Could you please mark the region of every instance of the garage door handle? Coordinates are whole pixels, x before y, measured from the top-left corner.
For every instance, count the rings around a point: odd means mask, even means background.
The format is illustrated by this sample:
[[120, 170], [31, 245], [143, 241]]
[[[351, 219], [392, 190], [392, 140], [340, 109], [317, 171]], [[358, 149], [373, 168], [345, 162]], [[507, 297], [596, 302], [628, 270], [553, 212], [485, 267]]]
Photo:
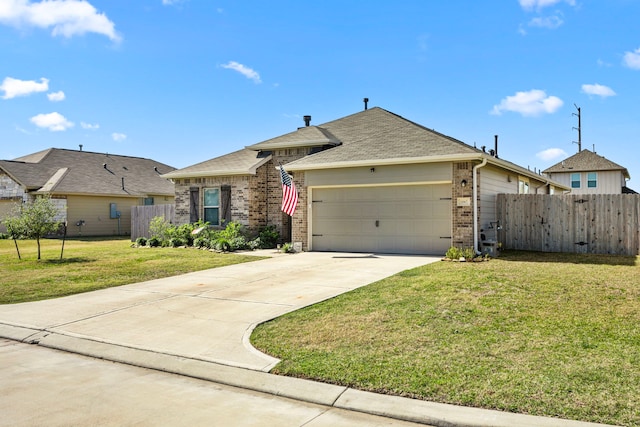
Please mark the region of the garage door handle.
[[443, 239], [450, 239], [453, 237], [449, 236], [441, 236], [438, 238]]
[[323, 237], [323, 235], [321, 234], [312, 234], [313, 237]]

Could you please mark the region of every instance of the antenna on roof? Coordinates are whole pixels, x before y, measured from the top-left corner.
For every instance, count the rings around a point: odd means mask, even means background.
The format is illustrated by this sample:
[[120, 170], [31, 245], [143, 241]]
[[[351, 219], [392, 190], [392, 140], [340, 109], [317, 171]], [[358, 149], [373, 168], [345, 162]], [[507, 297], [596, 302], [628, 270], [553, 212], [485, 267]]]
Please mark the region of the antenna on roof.
[[575, 114], [577, 113], [573, 113], [571, 114], [578, 117], [578, 127], [571, 128], [578, 131], [578, 142], [574, 141], [572, 142], [578, 144], [578, 152], [581, 152], [581, 108], [579, 107], [574, 103], [574, 105], [579, 113]]

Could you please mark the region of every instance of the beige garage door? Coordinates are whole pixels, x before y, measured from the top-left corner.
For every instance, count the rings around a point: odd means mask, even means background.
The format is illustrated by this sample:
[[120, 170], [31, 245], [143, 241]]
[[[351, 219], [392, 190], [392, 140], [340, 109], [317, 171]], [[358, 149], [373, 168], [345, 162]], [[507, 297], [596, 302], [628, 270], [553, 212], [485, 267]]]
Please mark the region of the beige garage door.
[[373, 252], [382, 253], [431, 254], [443, 255], [451, 245], [451, 187], [447, 185], [396, 186], [312, 189], [312, 249], [318, 251]]

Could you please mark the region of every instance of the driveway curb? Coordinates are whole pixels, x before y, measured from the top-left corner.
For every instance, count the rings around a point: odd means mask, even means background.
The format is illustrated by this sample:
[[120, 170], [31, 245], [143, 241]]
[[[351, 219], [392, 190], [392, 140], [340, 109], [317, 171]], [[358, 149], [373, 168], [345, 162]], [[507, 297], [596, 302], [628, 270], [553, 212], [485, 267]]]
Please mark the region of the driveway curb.
[[130, 347], [38, 329], [4, 323], [0, 323], [0, 337], [21, 342], [124, 364], [175, 374], [302, 401], [336, 408], [440, 427], [511, 427], [516, 425], [526, 427], [586, 427], [605, 426], [599, 424], [502, 412], [444, 404], [354, 390], [347, 387], [282, 376], [171, 354]]

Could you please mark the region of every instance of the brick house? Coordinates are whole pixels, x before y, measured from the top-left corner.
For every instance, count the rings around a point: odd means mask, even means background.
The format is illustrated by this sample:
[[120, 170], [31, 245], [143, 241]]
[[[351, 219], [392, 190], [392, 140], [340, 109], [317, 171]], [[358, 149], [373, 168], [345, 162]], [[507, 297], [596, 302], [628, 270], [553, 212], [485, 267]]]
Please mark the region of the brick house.
[[[255, 231], [266, 225], [275, 225], [286, 241], [299, 242], [304, 250], [436, 254], [443, 254], [450, 246], [479, 247], [479, 239], [494, 227], [496, 219], [495, 199], [498, 193], [518, 193], [547, 194], [569, 189], [564, 186], [529, 170], [497, 157], [497, 144], [493, 150], [479, 149], [427, 128], [381, 108], [375, 107], [317, 126], [310, 125], [311, 116], [305, 116], [305, 126], [290, 133], [249, 146], [241, 150], [166, 174], [175, 183], [176, 223], [187, 223], [202, 219], [217, 225], [234, 219]], [[282, 192], [278, 168], [281, 164], [292, 177], [299, 192], [298, 208], [292, 218], [280, 211]]]

